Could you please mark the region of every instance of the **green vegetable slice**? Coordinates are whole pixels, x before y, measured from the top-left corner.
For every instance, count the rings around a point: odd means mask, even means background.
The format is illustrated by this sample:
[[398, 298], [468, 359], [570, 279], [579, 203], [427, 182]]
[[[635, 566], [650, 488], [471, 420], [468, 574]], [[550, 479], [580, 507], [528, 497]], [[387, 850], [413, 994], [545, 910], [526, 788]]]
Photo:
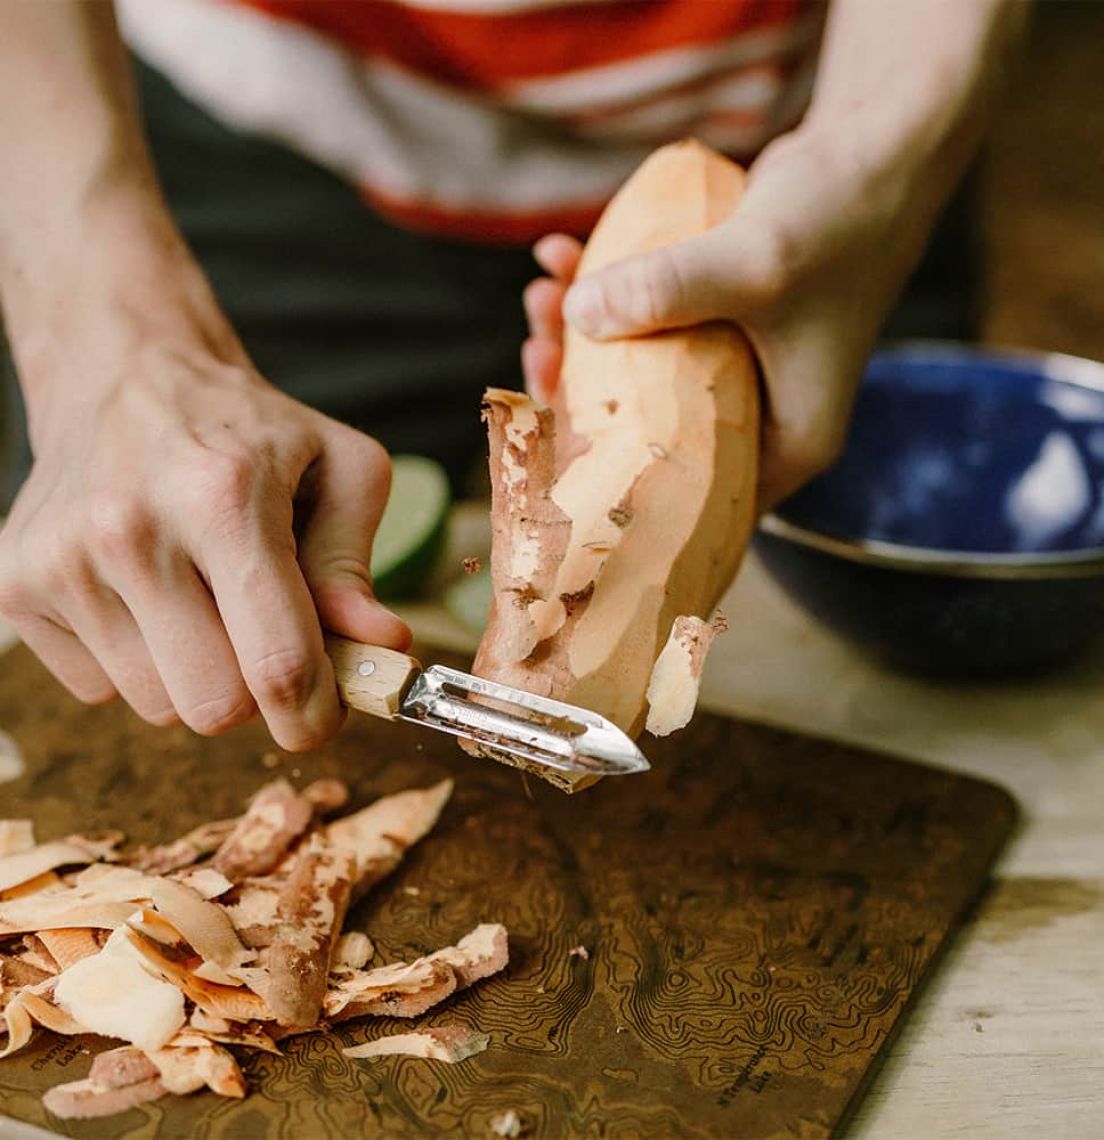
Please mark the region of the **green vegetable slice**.
[[393, 456], [393, 470], [390, 496], [374, 541], [371, 562], [371, 571], [377, 597], [387, 602], [413, 597], [424, 587], [434, 568], [444, 542], [451, 499], [449, 483], [444, 468], [428, 458], [410, 455]]

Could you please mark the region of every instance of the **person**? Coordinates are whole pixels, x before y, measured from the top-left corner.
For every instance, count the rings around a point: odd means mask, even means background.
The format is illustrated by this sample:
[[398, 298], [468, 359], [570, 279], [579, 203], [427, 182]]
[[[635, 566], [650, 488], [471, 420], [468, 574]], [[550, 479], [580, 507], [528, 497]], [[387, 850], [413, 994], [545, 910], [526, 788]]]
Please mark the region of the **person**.
[[[841, 445], [856, 381], [884, 321], [975, 148], [1024, 11], [1016, 0], [833, 0], [828, 10], [796, 0], [579, 0], [381, 0], [311, 4], [298, 0], [136, 0], [120, 7], [138, 62], [147, 144], [111, 4], [58, 0], [0, 6], [0, 302], [25, 408], [31, 464], [0, 535], [0, 610], [64, 686], [86, 703], [122, 696], [145, 720], [218, 734], [260, 713], [277, 743], [292, 751], [318, 746], [342, 720], [322, 630], [402, 649], [408, 628], [373, 597], [368, 570], [371, 541], [389, 491], [388, 446], [437, 453], [455, 472], [477, 444], [477, 394], [485, 384], [510, 382], [523, 333], [518, 298], [524, 285], [526, 382], [542, 398], [555, 389], [564, 319], [600, 339], [720, 319], [738, 322], [757, 352], [765, 389], [761, 505], [772, 504], [829, 463]], [[753, 164], [738, 210], [707, 235], [574, 280], [580, 241], [605, 199], [653, 145], [690, 133]], [[533, 253], [545, 274], [533, 282], [527, 244], [541, 234]]]

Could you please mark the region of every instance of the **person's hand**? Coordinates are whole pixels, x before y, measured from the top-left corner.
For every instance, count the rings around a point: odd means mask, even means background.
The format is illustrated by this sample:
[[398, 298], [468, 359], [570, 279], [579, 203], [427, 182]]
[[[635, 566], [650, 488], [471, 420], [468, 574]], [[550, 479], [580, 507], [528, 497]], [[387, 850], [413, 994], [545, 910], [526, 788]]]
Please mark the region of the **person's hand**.
[[[170, 321], [150, 326], [131, 303], [111, 312], [109, 323], [72, 318], [63, 336], [20, 337], [30, 390], [44, 395], [30, 406], [35, 463], [0, 536], [0, 609], [43, 662], [79, 699], [97, 704], [119, 694], [146, 720], [159, 725], [182, 721], [204, 735], [218, 733], [261, 713], [277, 743], [295, 751], [316, 746], [337, 730], [343, 718], [331, 666], [323, 648], [323, 629], [375, 644], [404, 649], [410, 639], [406, 626], [373, 598], [368, 568], [371, 543], [389, 490], [390, 461], [379, 443], [287, 398], [257, 375], [227, 326], [201, 338], [181, 334], [177, 316], [189, 307], [182, 301]], [[71, 314], [101, 312], [98, 305], [72, 305]], [[79, 386], [50, 382], [54, 376], [78, 376]], [[200, 284], [198, 308], [215, 307]]]
[[731, 217], [700, 237], [619, 262], [572, 284], [582, 247], [565, 235], [550, 235], [535, 245], [534, 256], [549, 275], [532, 282], [524, 294], [531, 335], [523, 348], [523, 367], [530, 392], [545, 403], [553, 399], [562, 359], [563, 319], [595, 339], [617, 338], [720, 319], [735, 321], [748, 337], [760, 363], [765, 391], [759, 500], [765, 510], [831, 463], [843, 443], [856, 386], [884, 318], [923, 247], [937, 204], [890, 169], [869, 169], [839, 138], [801, 129], [770, 144], [751, 169], [745, 193]]

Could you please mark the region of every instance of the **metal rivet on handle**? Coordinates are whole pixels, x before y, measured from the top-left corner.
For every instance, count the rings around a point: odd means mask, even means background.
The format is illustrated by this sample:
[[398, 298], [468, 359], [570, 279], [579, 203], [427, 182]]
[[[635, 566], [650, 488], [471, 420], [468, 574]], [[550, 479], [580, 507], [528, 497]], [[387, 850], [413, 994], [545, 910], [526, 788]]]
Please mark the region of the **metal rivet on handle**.
[[376, 670], [376, 663], [370, 660], [366, 660], [359, 663], [357, 668], [358, 676], [367, 678], [374, 674]]

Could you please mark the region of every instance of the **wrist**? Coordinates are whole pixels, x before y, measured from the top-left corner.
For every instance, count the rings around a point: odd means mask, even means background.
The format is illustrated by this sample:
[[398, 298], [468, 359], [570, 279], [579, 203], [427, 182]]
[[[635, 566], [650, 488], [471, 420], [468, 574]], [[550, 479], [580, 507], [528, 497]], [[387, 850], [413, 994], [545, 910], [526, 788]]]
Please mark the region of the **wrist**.
[[139, 279], [183, 244], [155, 188], [133, 172], [115, 179], [105, 169], [78, 187], [69, 186], [41, 201], [16, 201], [2, 220], [8, 223], [0, 238], [0, 299], [9, 327], [32, 324], [50, 315], [63, 302], [77, 303], [86, 294], [125, 287], [128, 280]]
[[903, 7], [883, 4], [878, 0], [836, 0], [830, 19], [819, 78], [801, 131], [827, 138], [848, 153], [852, 162], [875, 177], [914, 185], [914, 197], [942, 200], [954, 185], [977, 146], [989, 112], [1020, 41], [1027, 6], [1012, 0], [981, 0], [969, 5], [932, 1]]
[[0, 274], [0, 293], [8, 337], [25, 401], [32, 443], [41, 437], [44, 422], [82, 416], [121, 383], [140, 384], [146, 371], [141, 364], [149, 353], [238, 365], [246, 362], [245, 355], [199, 268], [157, 195], [130, 186], [95, 202], [88, 201], [66, 226], [40, 234], [33, 251], [16, 242]]
[[940, 199], [956, 183], [979, 135], [980, 117], [970, 100], [960, 90], [899, 90], [897, 99], [851, 105], [831, 102], [813, 106], [798, 132], [809, 145], [833, 149], [840, 163], [848, 167], [858, 182], [896, 187], [907, 198], [934, 196]]
[[962, 176], [980, 138], [981, 119], [975, 107], [954, 104], [948, 99], [913, 117], [893, 114], [882, 108], [827, 108], [808, 116], [787, 141], [806, 155], [805, 168], [816, 171], [822, 195], [840, 221], [869, 231], [893, 233], [903, 249], [924, 238]]

